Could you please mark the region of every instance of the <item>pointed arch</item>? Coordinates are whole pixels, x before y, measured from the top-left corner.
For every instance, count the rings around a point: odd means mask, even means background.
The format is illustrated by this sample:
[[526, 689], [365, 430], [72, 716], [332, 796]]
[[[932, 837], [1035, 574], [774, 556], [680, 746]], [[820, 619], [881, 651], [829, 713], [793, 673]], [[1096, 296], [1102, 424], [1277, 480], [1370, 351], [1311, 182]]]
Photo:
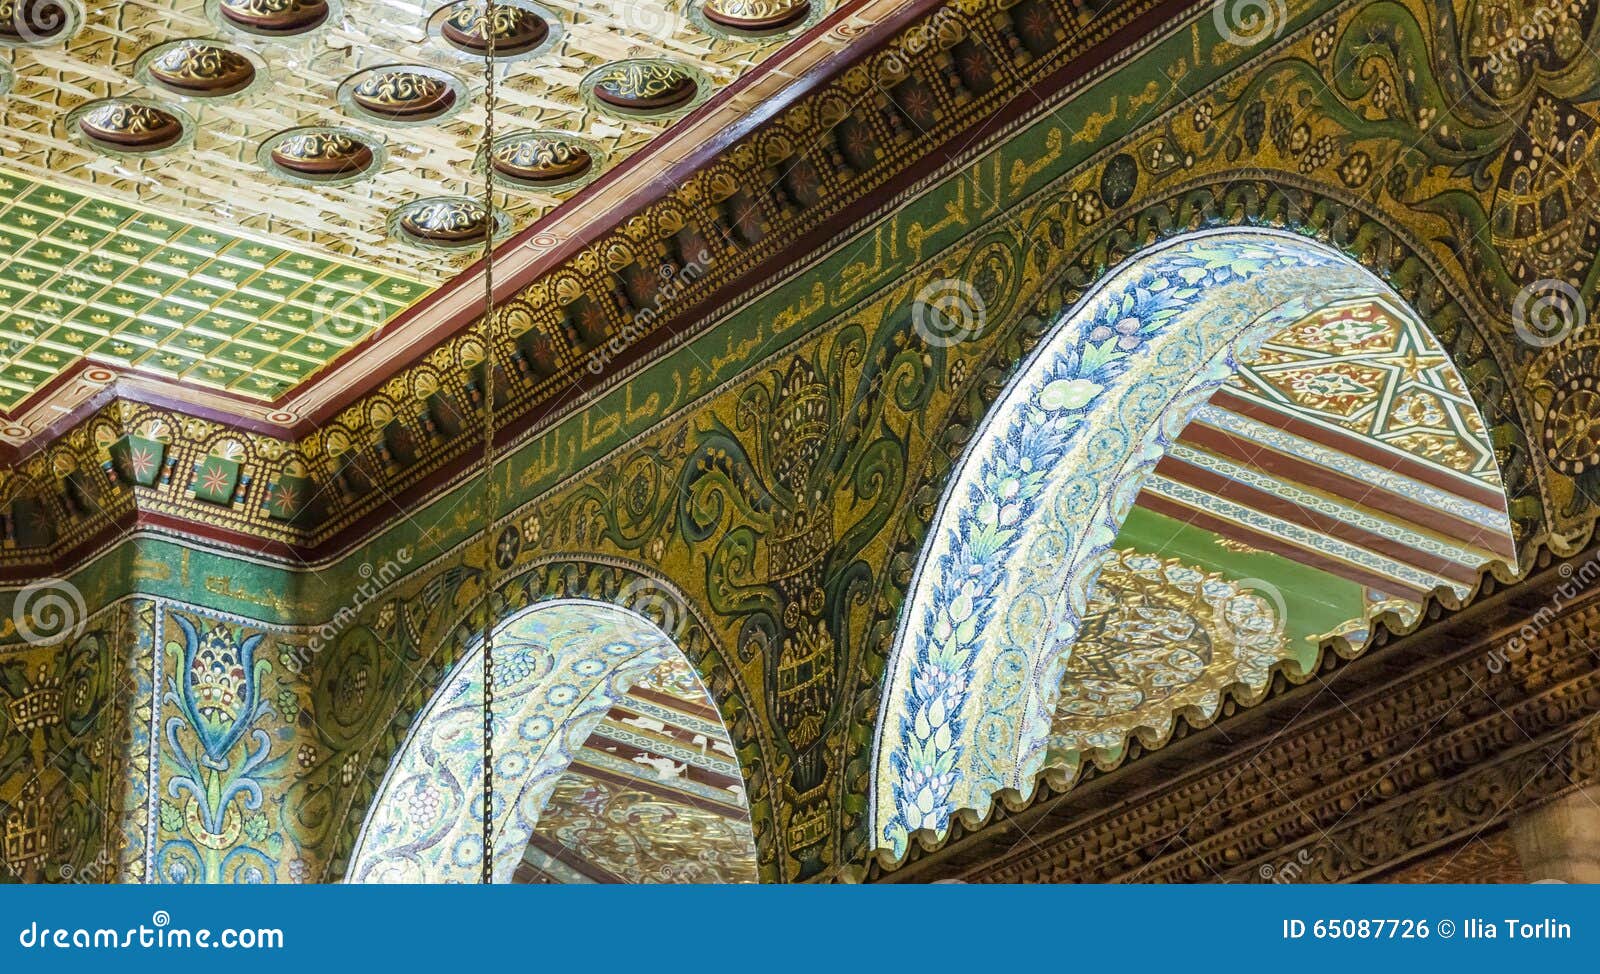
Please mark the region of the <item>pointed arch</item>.
[[[1150, 247], [1111, 271], [1056, 325], [990, 409], [946, 487], [916, 568], [890, 653], [874, 741], [870, 816], [874, 846], [898, 860], [919, 829], [942, 836], [957, 811], [983, 817], [998, 792], [1029, 796], [1044, 765], [1064, 669], [1103, 564], [1115, 556], [1111, 546], [1156, 465], [1212, 395], [1274, 334], [1328, 305], [1377, 298], [1399, 308], [1404, 304], [1382, 281], [1348, 257], [1312, 240], [1273, 229], [1217, 229], [1181, 236]], [[1496, 557], [1515, 560], [1503, 503], [1493, 527], [1505, 540]]]
[[[496, 882], [511, 881], [533, 837], [546, 803], [597, 726], [644, 676], [671, 662], [694, 672], [673, 640], [646, 617], [615, 604], [581, 599], [558, 599], [534, 604], [503, 621], [495, 634], [495, 770], [497, 800], [493, 874]], [[347, 879], [356, 882], [477, 882], [483, 853], [480, 826], [482, 785], [482, 641], [464, 656], [428, 703], [390, 766], [357, 839]], [[752, 840], [747, 851], [752, 871], [756, 853]], [[710, 703], [703, 684], [694, 676], [696, 688]]]

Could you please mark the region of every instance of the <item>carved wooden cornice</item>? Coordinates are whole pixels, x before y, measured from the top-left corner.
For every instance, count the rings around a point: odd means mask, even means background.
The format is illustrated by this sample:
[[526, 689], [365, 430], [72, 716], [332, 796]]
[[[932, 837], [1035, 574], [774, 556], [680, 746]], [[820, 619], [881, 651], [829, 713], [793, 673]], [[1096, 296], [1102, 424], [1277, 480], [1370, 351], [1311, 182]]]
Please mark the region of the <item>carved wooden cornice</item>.
[[1454, 612], [1433, 601], [1415, 631], [1398, 637], [1380, 623], [1372, 650], [1350, 661], [1326, 650], [1317, 675], [1294, 687], [1279, 678], [1264, 702], [1243, 711], [1230, 700], [1216, 724], [1200, 729], [1183, 726], [1166, 747], [1146, 753], [1136, 743], [1119, 767], [1089, 770], [1065, 792], [1046, 786], [1021, 810], [999, 808], [978, 831], [957, 830], [939, 849], [914, 849], [905, 867], [886, 873], [874, 866], [870, 879], [898, 882], [957, 877], [973, 882], [1327, 882], [1370, 879], [1463, 841], [1600, 777], [1600, 546], [1593, 544], [1563, 560], [1541, 545], [1530, 554], [1534, 568], [1525, 580], [1506, 588], [1489, 575], [1474, 599]]

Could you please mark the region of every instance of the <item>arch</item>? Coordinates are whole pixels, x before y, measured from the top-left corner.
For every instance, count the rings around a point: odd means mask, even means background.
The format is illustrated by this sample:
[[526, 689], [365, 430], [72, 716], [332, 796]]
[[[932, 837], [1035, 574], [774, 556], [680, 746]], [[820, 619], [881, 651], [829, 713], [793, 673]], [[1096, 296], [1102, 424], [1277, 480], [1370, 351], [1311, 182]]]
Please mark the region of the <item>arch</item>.
[[[597, 726], [643, 677], [667, 663], [686, 673], [710, 708], [709, 694], [674, 641], [646, 617], [619, 605], [582, 599], [559, 599], [535, 603], [502, 621], [495, 635], [496, 824], [493, 873], [496, 882], [511, 882], [534, 835], [548, 800]], [[358, 882], [477, 882], [481, 866], [482, 723], [481, 640], [459, 662], [422, 711], [389, 768], [356, 841], [347, 880]], [[747, 835], [747, 853], [753, 869], [756, 848]], [[710, 719], [727, 735], [713, 709]]]
[[[900, 859], [914, 831], [943, 835], [958, 810], [982, 817], [999, 791], [1028, 797], [1045, 762], [1063, 671], [1102, 566], [1115, 556], [1110, 546], [1155, 466], [1200, 408], [1272, 336], [1328, 304], [1374, 298], [1402, 308], [1402, 301], [1375, 275], [1326, 245], [1281, 230], [1228, 228], [1196, 232], [1156, 244], [1115, 268], [1054, 326], [981, 423], [944, 491], [916, 568], [891, 649], [873, 746], [870, 813], [874, 847]], [[1495, 528], [1508, 540], [1511, 526], [1501, 507]], [[1495, 556], [1515, 560], [1509, 539]]]

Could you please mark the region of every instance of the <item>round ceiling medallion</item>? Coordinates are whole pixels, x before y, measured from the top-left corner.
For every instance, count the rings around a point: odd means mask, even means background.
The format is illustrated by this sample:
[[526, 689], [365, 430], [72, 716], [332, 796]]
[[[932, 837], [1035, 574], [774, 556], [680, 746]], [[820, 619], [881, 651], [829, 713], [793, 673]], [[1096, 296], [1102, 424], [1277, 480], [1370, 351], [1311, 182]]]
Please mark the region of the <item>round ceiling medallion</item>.
[[322, 186], [347, 184], [371, 176], [381, 169], [386, 152], [379, 141], [357, 130], [341, 127], [314, 126], [285, 130], [267, 139], [258, 150], [258, 162], [268, 171], [288, 180]]
[[177, 95], [194, 98], [219, 98], [243, 93], [259, 80], [263, 73], [254, 56], [212, 40], [189, 38], [158, 45], [141, 56], [136, 66], [136, 75], [142, 81]]
[[[471, 197], [432, 197], [414, 201], [398, 209], [390, 218], [390, 233], [414, 244], [436, 249], [459, 249], [482, 245], [488, 232], [489, 222], [482, 201]], [[494, 230], [497, 234], [505, 229], [505, 216], [497, 210]]]
[[497, 138], [490, 154], [490, 163], [496, 179], [514, 187], [548, 191], [569, 188], [588, 182], [599, 173], [603, 157], [599, 148], [588, 141], [566, 133], [553, 131], [513, 132]]
[[248, 33], [278, 37], [297, 35], [314, 30], [327, 22], [332, 11], [328, 0], [215, 0], [217, 14], [223, 23]]
[[[493, 17], [495, 60], [529, 57], [549, 49], [559, 34], [559, 22], [555, 15], [540, 7], [522, 0], [498, 0]], [[459, 0], [436, 11], [430, 23], [431, 30], [456, 51], [476, 57], [487, 56], [490, 34], [480, 0]]]
[[615, 62], [596, 69], [583, 79], [582, 88], [600, 106], [625, 115], [641, 116], [664, 115], [681, 113], [699, 101], [706, 86], [697, 72], [685, 65], [669, 59], [643, 58]]
[[82, 23], [83, 11], [75, 0], [0, 0], [0, 43], [16, 46], [37, 46], [61, 42], [75, 34]]
[[442, 120], [461, 110], [470, 99], [464, 82], [449, 73], [429, 67], [396, 64], [371, 68], [350, 77], [341, 86], [338, 99], [348, 112], [368, 120], [393, 125], [425, 124]]
[[780, 32], [794, 26], [807, 19], [812, 7], [810, 0], [704, 0], [700, 9], [707, 21], [730, 32], [749, 34], [764, 34]]
[[88, 103], [69, 115], [69, 128], [98, 149], [116, 154], [142, 155], [169, 149], [177, 145], [188, 136], [191, 126], [189, 119], [177, 109], [141, 99], [113, 98]]

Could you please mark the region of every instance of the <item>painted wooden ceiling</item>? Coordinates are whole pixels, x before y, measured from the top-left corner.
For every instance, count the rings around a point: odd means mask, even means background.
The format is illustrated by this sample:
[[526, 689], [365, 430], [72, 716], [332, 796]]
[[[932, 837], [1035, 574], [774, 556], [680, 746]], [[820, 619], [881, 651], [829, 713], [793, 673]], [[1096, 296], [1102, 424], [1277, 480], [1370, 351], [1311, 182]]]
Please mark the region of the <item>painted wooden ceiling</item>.
[[734, 883], [757, 881], [754, 839], [737, 757], [720, 718], [690, 665], [680, 657], [666, 660], [641, 679], [595, 728], [547, 801], [513, 880], [524, 883], [609, 883], [630, 882]]
[[[481, 251], [484, 30], [473, 4], [430, 0], [143, 0], [89, 5], [75, 0], [0, 0], [0, 143], [0, 411], [9, 409], [83, 358], [259, 399], [276, 399], [460, 270]], [[496, 33], [498, 94], [493, 160], [504, 234], [531, 225], [583, 185], [610, 170], [820, 19], [830, 6], [822, 0], [549, 0], [502, 0]]]
[[1439, 586], [1464, 594], [1490, 560], [1516, 561], [1501, 480], [1483, 422], [1469, 391], [1435, 339], [1413, 316], [1376, 297], [1325, 307], [1274, 336], [1196, 413], [1146, 481], [1099, 577], [1065, 671], [1050, 741], [1055, 763], [1072, 765], [1091, 752], [1113, 759], [1136, 733], [1153, 747], [1164, 741], [1180, 713], [1199, 725], [1213, 720], [1226, 690], [1265, 686], [1270, 666], [1286, 660], [1311, 665], [1318, 644], [1333, 636], [1363, 645], [1374, 617], [1384, 610], [1412, 619], [1424, 596]]

